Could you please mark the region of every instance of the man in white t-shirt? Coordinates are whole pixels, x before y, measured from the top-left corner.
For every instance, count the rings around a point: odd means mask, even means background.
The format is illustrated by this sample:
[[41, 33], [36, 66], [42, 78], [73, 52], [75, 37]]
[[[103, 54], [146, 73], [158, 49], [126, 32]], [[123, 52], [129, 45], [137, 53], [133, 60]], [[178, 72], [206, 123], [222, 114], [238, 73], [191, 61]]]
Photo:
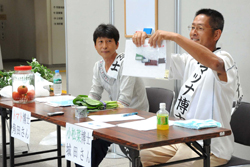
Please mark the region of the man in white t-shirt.
[[[115, 26], [108, 24], [100, 24], [95, 30], [93, 34], [93, 39], [95, 48], [98, 53], [102, 58], [102, 59], [96, 62], [93, 71], [93, 76], [91, 89], [89, 95], [90, 98], [97, 100], [101, 100], [103, 91], [106, 90], [109, 95], [110, 101], [117, 101], [120, 107], [124, 107], [136, 109], [144, 111], [148, 111], [149, 107], [145, 87], [142, 79], [137, 77], [126, 76], [122, 75], [123, 65], [123, 61], [125, 56], [124, 52], [119, 54], [116, 51], [119, 45], [119, 33]], [[101, 162], [106, 155], [111, 142], [106, 141], [101, 139], [96, 139], [92, 141], [91, 167], [97, 167]], [[76, 164], [76, 167], [80, 167], [80, 165]]]
[[116, 51], [119, 45], [119, 33], [117, 29], [113, 25], [109, 24], [100, 24], [96, 29], [93, 35], [93, 39], [95, 46], [95, 48], [102, 59], [96, 62], [93, 71], [93, 76], [91, 89], [89, 95], [90, 98], [97, 100], [101, 100], [102, 94], [105, 89], [109, 95], [110, 101], [117, 101], [119, 104], [121, 106], [132, 108], [144, 111], [148, 111], [148, 100], [146, 94], [146, 90], [142, 79], [137, 77], [126, 76], [122, 75], [123, 67], [123, 63], [125, 55], [124, 53], [118, 54]]
[[[162, 40], [170, 40], [175, 42], [184, 49], [187, 53], [180, 55], [172, 55], [171, 58], [169, 79], [181, 79], [184, 83], [180, 90], [180, 92], [173, 110], [174, 117], [181, 119], [199, 119], [203, 120], [208, 119], [212, 119], [221, 123], [223, 128], [231, 129], [230, 124], [232, 105], [236, 95], [241, 98], [239, 79], [236, 65], [230, 54], [216, 47], [217, 42], [221, 36], [224, 24], [224, 18], [220, 12], [210, 9], [202, 9], [197, 11], [195, 17], [191, 26], [189, 26], [190, 30], [190, 39], [184, 37], [177, 33], [158, 30], [149, 38], [149, 44], [155, 48], [157, 44], [160, 47]], [[189, 158], [195, 157], [199, 156], [189, 148], [184, 142], [180, 144], [177, 144], [153, 148], [140, 151], [141, 161], [143, 166], [147, 166]], [[233, 134], [230, 136], [215, 138], [211, 140], [211, 151], [210, 160], [211, 166], [217, 166], [228, 163], [232, 155], [234, 139]], [[144, 42], [147, 34], [143, 32], [138, 32], [133, 35], [133, 41], [136, 46], [141, 46]], [[203, 160], [198, 160], [177, 165], [180, 166], [196, 166], [198, 167], [203, 165]], [[202, 140], [198, 142], [202, 145]]]

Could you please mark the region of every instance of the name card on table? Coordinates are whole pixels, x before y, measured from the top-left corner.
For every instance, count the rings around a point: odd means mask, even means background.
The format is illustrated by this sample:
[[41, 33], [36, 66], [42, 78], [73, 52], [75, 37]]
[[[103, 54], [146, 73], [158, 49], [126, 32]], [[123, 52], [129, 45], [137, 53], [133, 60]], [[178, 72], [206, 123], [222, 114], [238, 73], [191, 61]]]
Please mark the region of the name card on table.
[[79, 126], [74, 125], [69, 123], [66, 123], [66, 133], [65, 152], [65, 158], [68, 160], [78, 164], [85, 167], [91, 167], [91, 158], [92, 144], [93, 136], [92, 138], [93, 130], [89, 129]]
[[15, 138], [19, 139], [24, 142], [28, 144], [29, 144], [30, 138], [30, 123], [31, 113], [28, 111], [15, 107], [12, 108], [12, 113], [11, 136]]

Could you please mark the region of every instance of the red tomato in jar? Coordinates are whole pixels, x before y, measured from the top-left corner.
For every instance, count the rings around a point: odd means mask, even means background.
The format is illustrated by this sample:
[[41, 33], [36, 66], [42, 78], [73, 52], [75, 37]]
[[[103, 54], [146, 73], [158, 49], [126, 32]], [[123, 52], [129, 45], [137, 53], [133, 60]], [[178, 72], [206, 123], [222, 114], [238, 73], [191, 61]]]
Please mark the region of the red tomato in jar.
[[18, 87], [18, 92], [20, 95], [25, 94], [27, 93], [28, 89], [25, 85], [22, 85]]
[[28, 101], [28, 97], [27, 94], [22, 94], [21, 96], [20, 94], [22, 102], [27, 102]]
[[12, 98], [17, 101], [18, 100], [22, 99], [21, 98], [21, 95], [17, 92], [13, 92], [12, 94]]
[[33, 90], [29, 90], [26, 95], [26, 96], [28, 100], [29, 101], [33, 100], [35, 97], [35, 91]]

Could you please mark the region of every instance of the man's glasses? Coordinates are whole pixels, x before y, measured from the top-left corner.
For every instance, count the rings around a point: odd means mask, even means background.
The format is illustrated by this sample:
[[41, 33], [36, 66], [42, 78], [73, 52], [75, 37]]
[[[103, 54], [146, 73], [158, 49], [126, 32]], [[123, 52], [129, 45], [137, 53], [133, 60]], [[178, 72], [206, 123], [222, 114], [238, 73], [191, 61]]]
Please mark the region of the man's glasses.
[[207, 28], [200, 25], [196, 26], [193, 25], [189, 26], [188, 25], [188, 30], [191, 31], [192, 30], [196, 30], [198, 32], [202, 32], [206, 29], [215, 29], [213, 28]]

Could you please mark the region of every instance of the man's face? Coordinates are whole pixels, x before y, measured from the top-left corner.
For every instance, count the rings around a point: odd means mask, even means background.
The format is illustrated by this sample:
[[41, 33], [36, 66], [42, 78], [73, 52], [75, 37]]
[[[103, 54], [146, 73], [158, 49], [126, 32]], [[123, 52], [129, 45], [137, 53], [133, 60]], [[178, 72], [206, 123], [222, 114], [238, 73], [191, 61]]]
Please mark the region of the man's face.
[[115, 40], [112, 38], [112, 39], [104, 37], [98, 37], [96, 40], [96, 42], [95, 47], [97, 51], [99, 54], [100, 55], [105, 59], [110, 59], [115, 57], [117, 53], [116, 52], [117, 49], [119, 45], [119, 42], [116, 44]]
[[203, 14], [199, 14], [201, 15], [197, 15], [194, 20], [191, 27], [192, 27], [190, 33], [190, 39], [206, 47], [212, 51], [215, 49], [216, 41], [214, 37], [214, 35], [213, 30], [209, 23], [209, 17]]

